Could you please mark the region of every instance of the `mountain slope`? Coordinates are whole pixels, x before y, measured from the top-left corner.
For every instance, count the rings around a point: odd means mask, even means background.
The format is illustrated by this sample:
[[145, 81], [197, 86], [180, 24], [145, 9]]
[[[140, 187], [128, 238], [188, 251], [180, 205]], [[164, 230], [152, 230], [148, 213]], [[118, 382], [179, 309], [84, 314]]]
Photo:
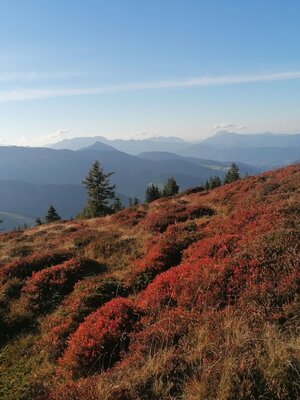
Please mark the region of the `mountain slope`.
[[[209, 168], [215, 171], [226, 171], [230, 166], [232, 162], [224, 161], [219, 161], [204, 159], [193, 157], [185, 157], [181, 155], [173, 153], [167, 152], [162, 152], [156, 151], [158, 152], [145, 152], [138, 155], [139, 159], [140, 158], [146, 159], [154, 161], [181, 160], [207, 168]], [[257, 174], [263, 171], [259, 168], [254, 167], [243, 163], [238, 163], [239, 168], [242, 175], [251, 174]]]
[[[112, 182], [116, 185], [118, 192], [128, 197], [136, 196], [143, 200], [146, 186], [150, 183], [164, 183], [170, 175], [177, 179], [182, 189], [204, 183], [206, 179], [215, 174], [224, 175], [224, 170], [217, 171], [214, 166], [206, 165], [196, 165], [188, 159], [180, 158], [167, 161], [163, 159], [154, 161], [130, 155], [108, 147], [103, 148], [101, 144], [96, 144], [102, 148], [73, 151], [69, 150], [56, 150], [44, 148], [10, 147], [0, 147], [0, 181], [17, 180], [33, 184], [46, 185], [80, 185], [92, 164], [96, 160], [100, 160], [106, 171], [113, 171]], [[253, 168], [245, 166], [244, 171], [253, 174]], [[77, 204], [69, 206], [73, 216], [73, 209], [77, 209]], [[11, 212], [24, 213], [19, 209], [15, 209]], [[69, 195], [69, 201], [73, 201], [73, 197]], [[30, 217], [34, 209], [27, 213]], [[82, 194], [77, 196], [82, 199]], [[33, 203], [37, 203], [33, 197]]]
[[240, 147], [236, 146], [226, 147], [218, 147], [204, 142], [191, 145], [179, 151], [179, 154], [188, 157], [207, 158], [218, 161], [224, 161], [233, 160], [251, 165], [257, 167], [266, 169], [270, 167], [287, 165], [292, 163], [299, 158], [300, 146], [294, 147], [277, 147], [270, 145], [271, 146], [255, 147]]
[[300, 232], [300, 164], [287, 168], [244, 179], [208, 192], [188, 193], [127, 209], [107, 218], [45, 225], [34, 229], [1, 235], [0, 260], [0, 308], [1, 324], [0, 397], [5, 399], [96, 400], [188, 399], [227, 400], [267, 398], [296, 400], [300, 397], [299, 375], [300, 369], [299, 334]]

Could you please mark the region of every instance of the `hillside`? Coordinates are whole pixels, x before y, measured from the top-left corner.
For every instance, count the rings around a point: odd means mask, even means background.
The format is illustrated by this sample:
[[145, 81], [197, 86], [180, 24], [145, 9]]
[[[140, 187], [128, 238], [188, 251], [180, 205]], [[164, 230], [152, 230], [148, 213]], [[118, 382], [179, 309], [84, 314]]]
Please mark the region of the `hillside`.
[[97, 219], [50, 224], [27, 230], [0, 235], [0, 331], [2, 347], [0, 353], [0, 398], [4, 400], [180, 400], [235, 400], [278, 399], [295, 400], [300, 398], [300, 354], [299, 319], [300, 247], [300, 164], [244, 179], [207, 192], [192, 190], [175, 197], [129, 208], [109, 217]]
[[[202, 184], [214, 174], [223, 177], [231, 162], [221, 163], [182, 157], [175, 154], [169, 157], [160, 152], [158, 157], [141, 157], [129, 155], [103, 143], [98, 143], [89, 149], [76, 151], [66, 150], [56, 150], [45, 148], [35, 148], [11, 146], [0, 146], [0, 210], [30, 218], [43, 217], [50, 204], [54, 205], [63, 219], [68, 219], [78, 214], [82, 209], [86, 201], [86, 193], [82, 182], [92, 164], [95, 160], [100, 160], [105, 170], [114, 172], [112, 180], [124, 205], [128, 205], [128, 197], [137, 197], [143, 202], [146, 187], [150, 183], [165, 183], [169, 177], [175, 177], [182, 190]], [[258, 169], [245, 165], [240, 165], [242, 175], [259, 173]], [[7, 227], [12, 226], [7, 223]]]

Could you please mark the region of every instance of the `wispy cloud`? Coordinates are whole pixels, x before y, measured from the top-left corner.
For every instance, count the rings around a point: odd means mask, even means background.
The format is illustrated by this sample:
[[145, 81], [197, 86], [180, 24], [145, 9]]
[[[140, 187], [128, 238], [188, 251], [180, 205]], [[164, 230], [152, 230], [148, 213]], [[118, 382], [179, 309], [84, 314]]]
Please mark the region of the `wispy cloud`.
[[47, 72], [43, 73], [35, 71], [21, 72], [0, 72], [0, 83], [21, 82], [29, 82], [35, 80], [35, 81], [50, 80], [57, 80], [68, 79], [73, 78], [84, 77], [87, 75], [81, 73], [75, 72], [69, 71], [71, 72]]
[[33, 138], [28, 136], [22, 136], [15, 140], [13, 144], [8, 140], [6, 139], [0, 138], [0, 146], [8, 146], [12, 145], [23, 146], [39, 146], [37, 147], [48, 145], [56, 142], [64, 138], [67, 134], [71, 132], [70, 129], [58, 129], [57, 131], [50, 133], [43, 134], [43, 135], [37, 138]]
[[187, 88], [211, 86], [216, 86], [251, 83], [290, 80], [300, 79], [300, 71], [285, 71], [283, 72], [264, 73], [237, 75], [215, 76], [204, 76], [191, 79], [153, 82], [133, 83], [118, 85], [107, 86], [91, 88], [72, 88], [50, 89], [23, 89], [11, 91], [0, 91], [0, 102], [7, 102], [31, 100], [71, 96], [93, 95], [109, 93], [115, 93], [135, 91], [141, 91], [178, 88]]
[[57, 141], [58, 140], [63, 138], [66, 134], [70, 132], [70, 129], [58, 129], [58, 130], [52, 133], [44, 135], [38, 139], [38, 144], [43, 145], [49, 144]]
[[236, 129], [241, 130], [246, 129], [246, 126], [242, 125], [238, 125], [231, 123], [222, 122], [222, 123], [217, 124], [213, 126], [213, 129]]

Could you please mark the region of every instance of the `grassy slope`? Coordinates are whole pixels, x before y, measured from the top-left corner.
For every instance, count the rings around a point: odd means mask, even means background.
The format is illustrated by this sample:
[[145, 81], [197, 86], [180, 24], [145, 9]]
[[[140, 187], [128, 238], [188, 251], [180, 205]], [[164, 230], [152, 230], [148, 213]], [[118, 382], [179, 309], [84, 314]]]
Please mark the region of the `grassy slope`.
[[[299, 331], [300, 197], [300, 165], [245, 179], [212, 191], [179, 196], [126, 210], [114, 216], [99, 219], [53, 224], [0, 236], [0, 318], [3, 344], [0, 353], [0, 398], [9, 400], [16, 399], [120, 399], [296, 399], [300, 397], [299, 376], [300, 344]], [[118, 305], [108, 301], [119, 296], [128, 298], [139, 321], [118, 325]], [[51, 256], [58, 251], [72, 252], [65, 257], [80, 257], [88, 260], [64, 262]], [[87, 338], [97, 344], [92, 353]], [[39, 257], [46, 253], [51, 254], [39, 262]], [[41, 269], [32, 279], [31, 271]], [[95, 317], [83, 320], [97, 310]], [[109, 364], [105, 360], [108, 352], [111, 356]], [[24, 263], [11, 264], [14, 259]], [[102, 337], [107, 326], [109, 333]], [[20, 272], [22, 268], [29, 273]]]

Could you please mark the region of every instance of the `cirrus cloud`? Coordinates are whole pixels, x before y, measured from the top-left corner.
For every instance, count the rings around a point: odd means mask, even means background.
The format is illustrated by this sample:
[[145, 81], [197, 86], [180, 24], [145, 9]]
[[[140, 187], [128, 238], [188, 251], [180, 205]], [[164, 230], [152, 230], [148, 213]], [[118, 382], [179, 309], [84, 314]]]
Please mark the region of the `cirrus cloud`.
[[182, 79], [169, 81], [146, 82], [136, 83], [132, 83], [99, 87], [52, 88], [43, 88], [33, 89], [27, 88], [25, 89], [0, 91], [0, 102], [9, 102], [31, 100], [43, 99], [59, 97], [93, 95], [97, 95], [109, 93], [118, 93], [125, 92], [183, 88], [189, 88], [211, 86], [218, 86], [253, 83], [292, 80], [300, 79], [300, 71], [289, 71], [265, 73], [247, 74], [240, 75], [206, 76], [183, 80]]

